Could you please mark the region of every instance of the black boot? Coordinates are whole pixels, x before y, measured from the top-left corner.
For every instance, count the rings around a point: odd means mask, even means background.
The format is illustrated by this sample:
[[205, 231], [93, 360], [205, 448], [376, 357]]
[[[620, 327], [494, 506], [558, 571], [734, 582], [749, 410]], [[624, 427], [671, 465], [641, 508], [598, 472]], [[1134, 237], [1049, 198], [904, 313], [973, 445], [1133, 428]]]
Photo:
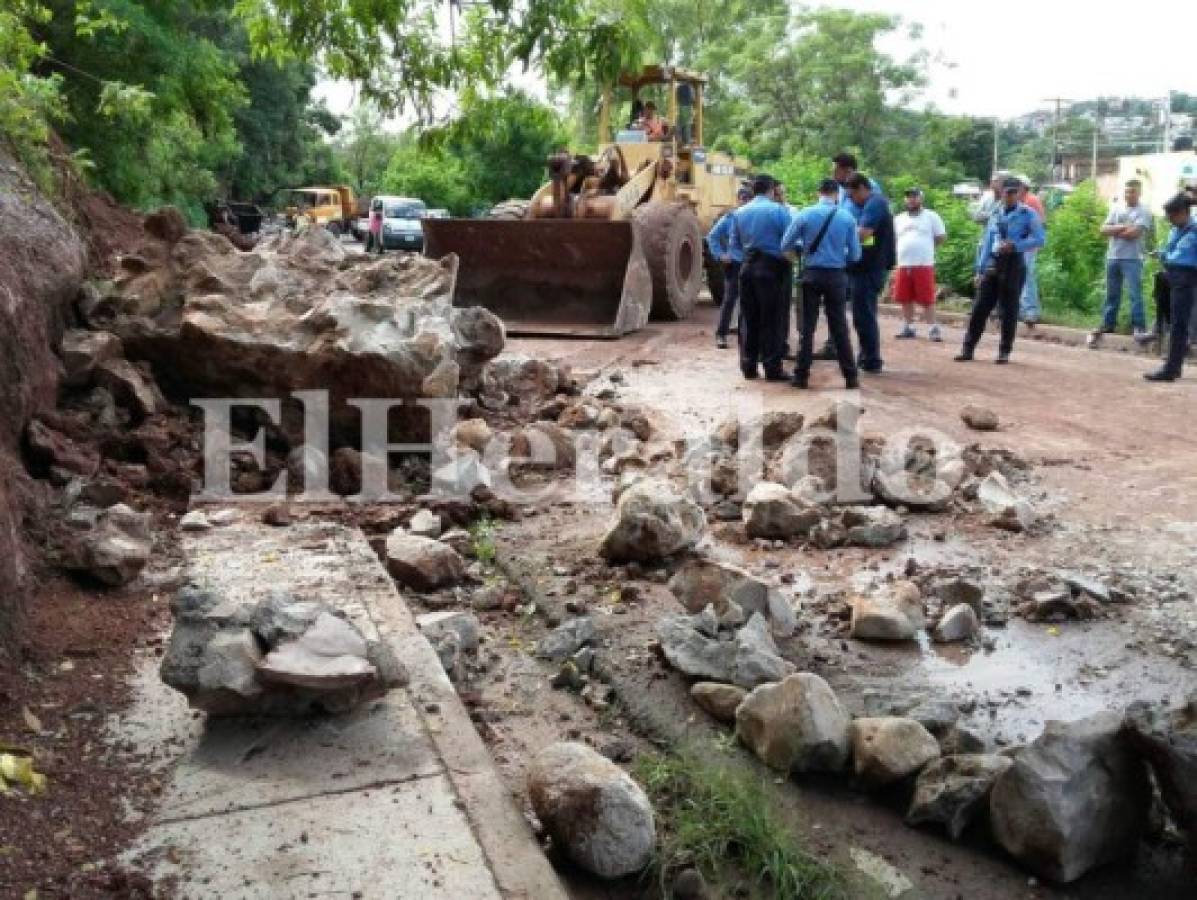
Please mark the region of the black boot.
[[954, 357], [954, 361], [963, 362], [972, 361], [974, 358], [974, 354], [972, 349], [966, 347], [961, 350], [961, 352]]
[[995, 364], [1002, 365], [1007, 365], [1010, 361], [1010, 351], [1001, 351], [995, 359]]
[[1144, 379], [1151, 382], [1172, 382], [1178, 380], [1180, 374], [1171, 372], [1164, 368], [1162, 368], [1143, 375]]
[[795, 372], [792, 379], [792, 386], [799, 389], [808, 389], [809, 385], [809, 377], [808, 373], [801, 373]]

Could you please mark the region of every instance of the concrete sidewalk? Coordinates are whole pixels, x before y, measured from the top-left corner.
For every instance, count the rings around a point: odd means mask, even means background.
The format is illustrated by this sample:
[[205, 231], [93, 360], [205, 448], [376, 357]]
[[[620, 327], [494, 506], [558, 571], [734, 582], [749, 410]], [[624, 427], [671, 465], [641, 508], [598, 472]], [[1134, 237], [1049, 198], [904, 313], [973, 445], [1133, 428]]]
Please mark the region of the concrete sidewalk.
[[139, 701], [117, 730], [141, 747], [177, 747], [171, 776], [155, 821], [127, 857], [172, 894], [184, 897], [258, 898], [303, 897], [564, 900], [564, 891], [525, 821], [513, 803], [430, 645], [419, 633], [405, 604], [361, 532], [326, 522], [274, 528], [254, 522], [182, 537], [188, 576], [229, 595], [253, 598], [281, 589], [351, 608], [351, 618], [364, 612], [410, 672], [411, 684], [346, 716], [304, 720], [208, 720], [192, 717], [184, 699], [161, 683], [155, 671], [145, 671]]

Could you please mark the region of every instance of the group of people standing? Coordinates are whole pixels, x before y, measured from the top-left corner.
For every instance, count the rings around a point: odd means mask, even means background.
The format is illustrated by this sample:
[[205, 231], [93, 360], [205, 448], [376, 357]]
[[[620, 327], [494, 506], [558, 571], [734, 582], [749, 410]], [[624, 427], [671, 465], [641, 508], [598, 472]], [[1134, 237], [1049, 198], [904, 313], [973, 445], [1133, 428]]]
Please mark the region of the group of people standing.
[[[897, 268], [892, 294], [904, 313], [899, 339], [917, 338], [916, 308], [933, 342], [943, 338], [935, 319], [935, 252], [948, 236], [941, 216], [925, 207], [921, 189], [906, 190], [903, 211], [895, 217], [879, 184], [860, 172], [851, 153], [834, 156], [832, 174], [820, 184], [816, 203], [799, 210], [785, 202], [784, 186], [765, 173], [740, 189], [736, 207], [717, 221], [707, 238], [710, 253], [724, 265], [725, 287], [716, 334], [717, 347], [726, 348], [738, 307], [740, 367], [745, 379], [787, 380], [806, 389], [814, 359], [837, 360], [847, 388], [858, 388], [860, 372], [879, 373], [884, 369], [877, 306], [890, 272]], [[991, 315], [999, 321], [998, 364], [1009, 363], [1020, 320], [1033, 327], [1041, 315], [1034, 260], [1045, 242], [1045, 209], [1023, 178], [999, 172], [971, 214], [986, 226], [975, 255], [975, 298], [956, 362], [972, 362]], [[1115, 326], [1123, 285], [1129, 289], [1136, 338], [1147, 336], [1141, 289], [1145, 244], [1152, 230], [1151, 216], [1139, 203], [1140, 184], [1132, 181], [1126, 185], [1125, 204], [1112, 209], [1101, 231], [1108, 239], [1107, 294], [1102, 327], [1090, 337], [1090, 347]], [[1197, 227], [1190, 215], [1193, 198], [1181, 193], [1164, 206], [1173, 229], [1160, 256], [1170, 298], [1171, 346], [1165, 366], [1147, 379], [1167, 382], [1179, 377], [1192, 319], [1197, 320]], [[800, 287], [797, 350], [792, 374], [784, 372], [791, 330], [792, 289], [796, 280]], [[827, 317], [829, 340], [817, 353], [813, 340], [821, 308]], [[847, 321], [849, 309], [856, 340], [855, 350]]]
[[[915, 307], [921, 307], [931, 341], [943, 339], [934, 319], [935, 288], [934, 249], [947, 238], [942, 218], [923, 206], [923, 193], [916, 187], [905, 192], [905, 210], [895, 220], [880, 184], [857, 170], [857, 159], [847, 153], [834, 156], [832, 174], [819, 185], [817, 202], [800, 210], [784, 203], [784, 188], [766, 173], [755, 177], [750, 188], [741, 188], [736, 208], [718, 221], [707, 238], [710, 251], [725, 267], [725, 292], [715, 338], [719, 347], [726, 348], [737, 300], [740, 308], [740, 366], [745, 379], [789, 380], [798, 388], [807, 388], [814, 359], [835, 359], [848, 388], [858, 387], [860, 372], [876, 374], [884, 369], [877, 307], [891, 270], [898, 269], [893, 298], [903, 306], [905, 321], [898, 338], [916, 338]], [[802, 288], [794, 371], [787, 376], [782, 364], [788, 355], [793, 281]], [[813, 344], [820, 308], [826, 315], [830, 340], [816, 353]], [[857, 346], [855, 350], [846, 317], [850, 308]]]

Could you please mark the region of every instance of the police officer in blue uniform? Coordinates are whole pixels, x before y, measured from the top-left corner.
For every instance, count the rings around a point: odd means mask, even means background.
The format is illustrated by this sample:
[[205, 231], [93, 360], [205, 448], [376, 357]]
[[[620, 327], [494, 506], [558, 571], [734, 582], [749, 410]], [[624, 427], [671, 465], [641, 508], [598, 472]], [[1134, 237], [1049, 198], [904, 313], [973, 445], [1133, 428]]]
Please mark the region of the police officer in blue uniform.
[[1181, 192], [1164, 204], [1164, 211], [1172, 226], [1166, 243], [1159, 256], [1167, 276], [1171, 311], [1171, 330], [1169, 348], [1165, 363], [1161, 368], [1144, 376], [1150, 382], [1171, 382], [1180, 378], [1189, 340], [1189, 332], [1193, 309], [1197, 304], [1197, 225], [1191, 213], [1192, 198]]
[[786, 380], [783, 368], [783, 338], [778, 329], [785, 282], [790, 263], [782, 256], [781, 241], [792, 220], [788, 209], [771, 198], [775, 183], [772, 177], [762, 174], [755, 177], [752, 184], [753, 200], [732, 214], [731, 247], [741, 249], [744, 258], [740, 276], [740, 335], [741, 371], [746, 379], [754, 379], [760, 376], [759, 366], [763, 366], [766, 379], [773, 381]]
[[[731, 246], [732, 218], [733, 209], [727, 211], [713, 226], [706, 239], [707, 245], [712, 256], [722, 266], [724, 274], [724, 292], [716, 332], [716, 346], [720, 349], [728, 349], [727, 337], [730, 332], [732, 319], [739, 307], [739, 281], [744, 252], [740, 248]], [[740, 208], [752, 199], [751, 188], [742, 185], [737, 192], [736, 208]]]
[[802, 210], [795, 216], [782, 241], [783, 251], [801, 253], [804, 259], [801, 282], [802, 296], [799, 347], [793, 381], [795, 387], [807, 389], [813, 356], [813, 345], [820, 304], [825, 309], [831, 338], [847, 389], [858, 388], [857, 368], [846, 318], [847, 277], [845, 268], [861, 258], [861, 248], [856, 221], [850, 213], [838, 206], [839, 184], [833, 179], [826, 179], [820, 185], [818, 203]]
[[999, 310], [1000, 324], [999, 351], [995, 363], [1007, 364], [1013, 348], [1017, 327], [1021, 294], [1026, 274], [1024, 255], [1027, 251], [1043, 247], [1045, 238], [1043, 223], [1035, 211], [1017, 200], [1022, 184], [1017, 178], [1008, 178], [1003, 182], [1001, 203], [990, 218], [978, 249], [975, 263], [977, 294], [971, 312], [962, 350], [954, 359], [960, 362], [972, 361], [976, 347], [984, 333], [987, 320], [996, 306]]

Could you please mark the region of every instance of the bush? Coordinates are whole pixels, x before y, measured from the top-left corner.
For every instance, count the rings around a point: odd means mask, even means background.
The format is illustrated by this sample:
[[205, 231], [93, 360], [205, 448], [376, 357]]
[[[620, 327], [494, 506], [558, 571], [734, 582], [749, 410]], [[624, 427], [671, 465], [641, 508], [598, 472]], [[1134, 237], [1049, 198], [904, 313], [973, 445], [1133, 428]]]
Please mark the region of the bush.
[[1095, 318], [1100, 312], [1104, 290], [1104, 267], [1106, 240], [1099, 232], [1107, 213], [1106, 205], [1097, 195], [1094, 181], [1083, 182], [1057, 209], [1048, 214], [1045, 245], [1037, 260], [1037, 275], [1045, 314], [1069, 320]]

